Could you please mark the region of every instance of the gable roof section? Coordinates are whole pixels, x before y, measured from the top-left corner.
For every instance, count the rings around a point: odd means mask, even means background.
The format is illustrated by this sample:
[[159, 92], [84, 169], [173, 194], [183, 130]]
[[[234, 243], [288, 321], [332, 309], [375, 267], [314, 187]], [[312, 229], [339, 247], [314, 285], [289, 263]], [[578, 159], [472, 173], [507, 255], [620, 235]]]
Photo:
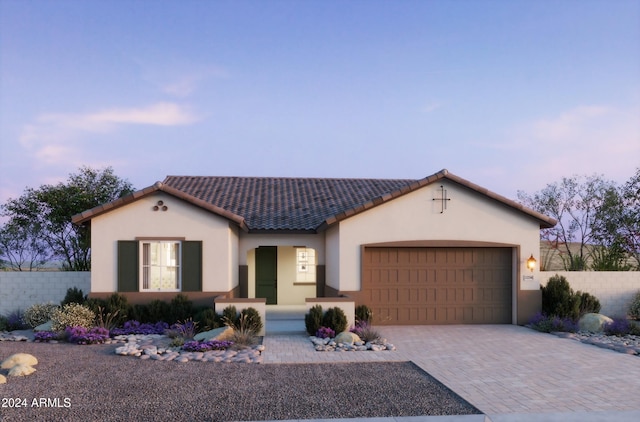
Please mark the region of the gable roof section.
[[72, 222], [76, 224], [82, 224], [95, 217], [136, 201], [157, 192], [163, 192], [180, 199], [232, 221], [245, 231], [249, 231], [243, 217], [234, 214], [213, 204], [205, 202], [166, 185], [160, 182], [157, 182], [151, 186], [124, 196], [113, 201], [93, 208], [76, 215], [72, 217]]
[[422, 179], [346, 179], [306, 178], [230, 177], [190, 176], [167, 176], [163, 182], [158, 182], [152, 186], [73, 217], [73, 223], [80, 224], [94, 217], [157, 191], [162, 191], [235, 222], [244, 230], [256, 233], [280, 231], [291, 233], [314, 233], [325, 229], [345, 219], [433, 183], [446, 179], [492, 199], [503, 205], [521, 212], [538, 221], [541, 228], [549, 228], [556, 224], [555, 220], [452, 174], [445, 170]]

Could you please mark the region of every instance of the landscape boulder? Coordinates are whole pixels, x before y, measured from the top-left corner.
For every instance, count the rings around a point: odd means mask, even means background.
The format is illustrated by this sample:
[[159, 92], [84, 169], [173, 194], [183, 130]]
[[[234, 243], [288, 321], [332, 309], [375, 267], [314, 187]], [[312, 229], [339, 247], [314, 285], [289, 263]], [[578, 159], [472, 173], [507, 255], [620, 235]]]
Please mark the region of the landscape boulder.
[[51, 320], [39, 325], [33, 329], [34, 332], [47, 331], [52, 331], [52, 327], [53, 323]]
[[585, 331], [593, 333], [598, 333], [603, 332], [603, 329], [606, 324], [613, 322], [612, 319], [604, 315], [596, 313], [588, 313], [583, 315], [578, 322], [578, 326], [580, 331]]
[[233, 333], [233, 328], [226, 326], [199, 333], [194, 336], [194, 340], [201, 341], [221, 340], [221, 341], [229, 339]]
[[3, 384], [7, 383], [7, 380], [5, 376], [0, 374], [0, 384]]
[[32, 366], [37, 364], [38, 360], [32, 355], [24, 353], [16, 353], [18, 354], [11, 355], [0, 364], [0, 369], [8, 369], [12, 368], [17, 365], [23, 365]]
[[19, 364], [14, 366], [9, 370], [8, 375], [11, 376], [26, 376], [31, 374], [35, 372], [36, 371], [33, 367], [26, 364]]
[[351, 332], [341, 332], [343, 333], [339, 333], [334, 339], [335, 344], [353, 344], [357, 342], [361, 342], [361, 341], [360, 337], [356, 334]]

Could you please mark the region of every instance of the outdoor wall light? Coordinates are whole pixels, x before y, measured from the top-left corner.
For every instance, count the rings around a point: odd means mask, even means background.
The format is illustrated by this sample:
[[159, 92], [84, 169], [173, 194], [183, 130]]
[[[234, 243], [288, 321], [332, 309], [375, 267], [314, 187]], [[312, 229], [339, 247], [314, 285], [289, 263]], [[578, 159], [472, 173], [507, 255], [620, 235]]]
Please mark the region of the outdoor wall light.
[[533, 256], [533, 254], [531, 254], [530, 258], [527, 259], [526, 264], [527, 268], [532, 272], [533, 272], [536, 266], [537, 261], [536, 260]]

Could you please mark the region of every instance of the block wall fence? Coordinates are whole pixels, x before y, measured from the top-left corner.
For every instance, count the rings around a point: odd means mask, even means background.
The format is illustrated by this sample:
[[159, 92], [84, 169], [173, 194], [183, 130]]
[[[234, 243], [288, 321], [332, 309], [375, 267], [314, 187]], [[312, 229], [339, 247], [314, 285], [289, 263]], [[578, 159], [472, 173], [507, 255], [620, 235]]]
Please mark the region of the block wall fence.
[[[58, 303], [64, 299], [67, 289], [75, 287], [82, 290], [87, 295], [90, 291], [90, 272], [54, 272], [0, 272], [0, 315], [5, 315], [19, 309], [24, 310], [33, 304], [51, 302]], [[640, 291], [640, 272], [580, 272], [551, 271], [539, 273], [541, 284], [546, 285], [548, 279], [556, 274], [564, 276], [570, 284], [573, 290], [587, 292], [597, 297], [602, 305], [601, 313], [613, 317], [624, 316], [635, 294]]]
[[631, 302], [637, 293], [640, 292], [640, 271], [610, 272], [599, 272], [592, 271], [580, 272], [558, 271], [549, 271], [547, 272], [540, 272], [541, 284], [546, 285], [549, 279], [557, 274], [565, 277], [574, 291], [578, 291], [587, 292], [596, 297], [599, 301], [601, 305], [601, 313], [610, 317], [625, 317]]
[[17, 310], [24, 310], [34, 304], [52, 302], [58, 304], [63, 300], [69, 288], [79, 288], [86, 296], [90, 291], [90, 272], [35, 271], [31, 272], [0, 272], [0, 315], [6, 315]]

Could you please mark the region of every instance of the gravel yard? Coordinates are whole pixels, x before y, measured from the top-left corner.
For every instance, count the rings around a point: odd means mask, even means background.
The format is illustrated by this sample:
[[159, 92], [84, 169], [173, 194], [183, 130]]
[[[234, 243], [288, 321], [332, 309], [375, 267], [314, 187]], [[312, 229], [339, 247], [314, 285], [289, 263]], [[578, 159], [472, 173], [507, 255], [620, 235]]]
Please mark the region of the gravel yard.
[[8, 377], [7, 384], [0, 385], [1, 399], [0, 420], [15, 421], [52, 420], [81, 421], [98, 420], [102, 421], [171, 419], [208, 421], [245, 421], [297, 419], [480, 414], [478, 410], [410, 362], [307, 364], [246, 364], [191, 362], [184, 363], [147, 361], [114, 355], [115, 345], [78, 346], [64, 343], [54, 344], [18, 342], [0, 342], [0, 361], [17, 352], [29, 353], [38, 358], [37, 372], [27, 377]]

